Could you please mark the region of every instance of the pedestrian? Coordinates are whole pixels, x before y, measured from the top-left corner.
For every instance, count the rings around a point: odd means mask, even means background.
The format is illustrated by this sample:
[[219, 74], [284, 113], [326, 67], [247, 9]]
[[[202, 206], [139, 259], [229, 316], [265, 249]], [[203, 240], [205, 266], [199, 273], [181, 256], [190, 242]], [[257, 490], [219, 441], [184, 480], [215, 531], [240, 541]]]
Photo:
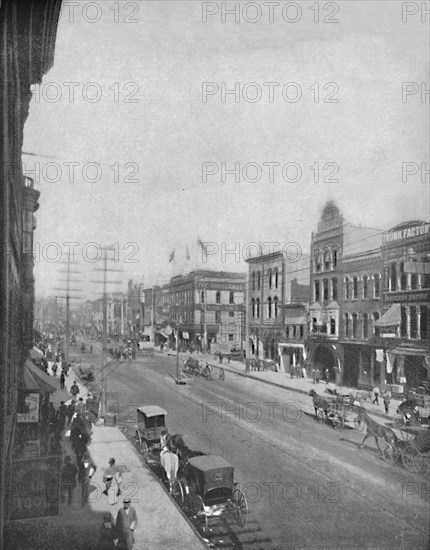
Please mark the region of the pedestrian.
[[52, 368], [53, 376], [56, 377], [57, 369], [58, 368], [56, 363], [53, 363]]
[[60, 386], [63, 390], [65, 386], [65, 376], [64, 371], [63, 369], [60, 375]]
[[118, 497], [121, 493], [120, 487], [122, 482], [122, 478], [121, 474], [116, 465], [116, 462], [114, 458], [110, 458], [109, 463], [109, 467], [105, 471], [103, 478], [105, 485], [105, 489], [104, 494], [108, 495], [108, 501], [110, 505], [118, 503]]
[[388, 390], [384, 393], [383, 400], [386, 414], [389, 414], [389, 407], [391, 399], [391, 395]]
[[68, 408], [65, 404], [64, 401], [61, 401], [57, 414], [57, 431], [60, 433], [64, 430], [66, 423]]
[[372, 402], [372, 404], [375, 404], [375, 401], [378, 406], [379, 406], [379, 399], [380, 391], [378, 386], [376, 385], [373, 389], [374, 398]]
[[67, 424], [70, 425], [72, 419], [75, 413], [76, 400], [72, 399], [70, 404], [68, 406], [67, 417], [68, 421]]
[[85, 452], [80, 463], [79, 468], [79, 480], [81, 484], [81, 503], [82, 507], [88, 500], [90, 490], [90, 486], [91, 480], [97, 468], [91, 459], [88, 452]]
[[75, 465], [71, 461], [70, 456], [66, 456], [64, 460], [64, 465], [61, 472], [62, 496], [62, 502], [65, 502], [65, 496], [67, 493], [67, 501], [69, 505], [72, 503], [73, 497], [73, 493], [76, 486], [76, 477], [78, 470]]
[[69, 366], [68, 362], [64, 362], [63, 371], [66, 378], [68, 375]]
[[79, 415], [83, 415], [85, 411], [85, 404], [82, 397], [80, 397], [76, 405], [76, 413]]
[[70, 394], [71, 392], [72, 397], [76, 399], [77, 394], [81, 393], [80, 392], [79, 388], [76, 381], [74, 381], [74, 382], [70, 389]]
[[126, 497], [123, 501], [123, 508], [118, 511], [116, 522], [117, 535], [119, 539], [117, 548], [124, 550], [132, 550], [134, 542], [134, 532], [137, 522], [137, 518], [135, 510], [130, 504], [130, 498]]
[[116, 548], [115, 541], [117, 537], [116, 534], [116, 530], [111, 514], [107, 511], [103, 516], [103, 521], [99, 531], [99, 550], [112, 550]]

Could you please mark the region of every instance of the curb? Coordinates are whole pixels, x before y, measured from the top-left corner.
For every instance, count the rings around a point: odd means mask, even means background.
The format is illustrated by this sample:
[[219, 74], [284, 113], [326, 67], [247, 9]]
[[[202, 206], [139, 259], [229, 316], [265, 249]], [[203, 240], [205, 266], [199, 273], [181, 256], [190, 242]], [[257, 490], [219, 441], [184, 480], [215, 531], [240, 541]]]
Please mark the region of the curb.
[[[288, 386], [271, 381], [267, 380], [239, 371], [233, 370], [225, 365], [223, 365], [224, 370], [242, 377], [258, 381], [268, 385], [274, 386], [282, 389], [294, 392], [308, 396], [308, 392], [304, 390], [297, 388]], [[369, 411], [369, 414], [379, 417], [385, 420], [392, 420], [392, 418], [385, 414], [378, 411]], [[208, 363], [212, 365], [210, 366], [215, 366], [219, 367], [219, 365], [215, 365]]]

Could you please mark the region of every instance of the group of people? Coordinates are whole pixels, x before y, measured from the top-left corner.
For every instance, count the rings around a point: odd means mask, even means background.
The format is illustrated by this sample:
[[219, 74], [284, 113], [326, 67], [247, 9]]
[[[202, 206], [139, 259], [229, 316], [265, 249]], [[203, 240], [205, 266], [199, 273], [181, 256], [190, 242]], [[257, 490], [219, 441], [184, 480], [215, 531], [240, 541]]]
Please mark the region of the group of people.
[[136, 359], [136, 348], [133, 346], [129, 346], [125, 348], [121, 347], [117, 348], [117, 347], [109, 349], [109, 353], [112, 359], [119, 361], [122, 359], [128, 359], [126, 358]]

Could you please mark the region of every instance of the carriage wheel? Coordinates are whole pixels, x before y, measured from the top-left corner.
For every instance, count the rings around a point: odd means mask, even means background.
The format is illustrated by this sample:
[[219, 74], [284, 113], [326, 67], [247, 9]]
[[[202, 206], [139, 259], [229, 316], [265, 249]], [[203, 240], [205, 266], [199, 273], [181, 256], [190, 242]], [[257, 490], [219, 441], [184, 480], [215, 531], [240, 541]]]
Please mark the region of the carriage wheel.
[[146, 462], [148, 458], [148, 446], [146, 442], [137, 431], [135, 436], [136, 444], [136, 445], [140, 453], [143, 457]]
[[221, 368], [219, 374], [219, 379], [222, 381], [224, 381], [225, 377], [225, 372], [223, 368]]
[[384, 449], [382, 454], [384, 459], [387, 463], [394, 464], [398, 463], [400, 459], [400, 454], [397, 448], [396, 447], [391, 445], [392, 444], [387, 444]]
[[197, 529], [201, 529], [203, 534], [207, 531], [208, 525], [208, 521], [207, 516], [205, 510], [203, 501], [200, 495], [194, 495], [191, 499], [190, 506], [189, 504], [190, 519]]
[[420, 451], [416, 447], [412, 445], [407, 445], [404, 449], [402, 453], [402, 460], [403, 464], [407, 470], [413, 473], [420, 473], [424, 471], [425, 467], [425, 463]]
[[246, 523], [247, 519], [248, 511], [248, 507], [246, 499], [242, 491], [236, 488], [233, 492], [232, 497], [232, 501], [234, 505], [235, 509], [236, 516], [237, 522], [240, 526], [240, 527], [244, 527]]
[[184, 491], [181, 482], [177, 479], [175, 479], [172, 484], [172, 486], [171, 493], [173, 498], [177, 503], [180, 507], [182, 507], [184, 503]]

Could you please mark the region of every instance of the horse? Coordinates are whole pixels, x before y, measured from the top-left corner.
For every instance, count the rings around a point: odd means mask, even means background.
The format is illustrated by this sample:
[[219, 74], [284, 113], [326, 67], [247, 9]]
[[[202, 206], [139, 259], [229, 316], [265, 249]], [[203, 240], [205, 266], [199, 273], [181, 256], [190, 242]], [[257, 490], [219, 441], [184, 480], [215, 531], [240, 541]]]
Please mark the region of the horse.
[[358, 415], [355, 420], [356, 423], [360, 423], [364, 422], [366, 426], [366, 432], [364, 436], [363, 440], [359, 448], [361, 449], [364, 445], [365, 440], [369, 437], [373, 436], [380, 453], [383, 457], [383, 452], [379, 445], [379, 438], [382, 438], [389, 446], [394, 447], [398, 439], [394, 431], [390, 428], [377, 422], [370, 418], [366, 412], [362, 411]]
[[317, 420], [318, 416], [318, 410], [320, 409], [324, 412], [324, 416], [326, 417], [330, 406], [330, 402], [328, 401], [323, 397], [317, 394], [314, 389], [311, 389], [308, 395], [312, 397], [314, 407], [315, 411], [315, 417]]
[[179, 462], [178, 455], [175, 453], [170, 451], [166, 445], [160, 452], [160, 462], [166, 474], [167, 480], [169, 484], [169, 488], [170, 494], [172, 491], [173, 484], [175, 480], [176, 480], [179, 466]]

